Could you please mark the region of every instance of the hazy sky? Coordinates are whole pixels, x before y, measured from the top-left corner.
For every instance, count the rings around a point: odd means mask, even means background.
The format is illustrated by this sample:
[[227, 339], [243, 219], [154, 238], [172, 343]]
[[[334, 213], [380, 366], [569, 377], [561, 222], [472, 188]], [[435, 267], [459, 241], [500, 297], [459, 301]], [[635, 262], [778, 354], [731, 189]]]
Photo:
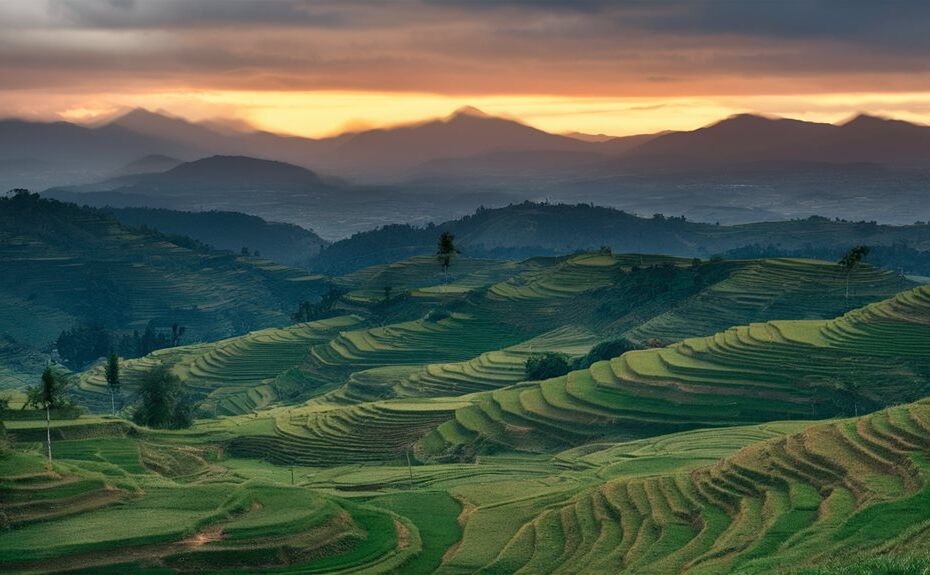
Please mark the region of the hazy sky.
[[442, 115], [468, 103], [491, 113], [514, 115], [547, 130], [621, 134], [696, 127], [732, 113], [748, 111], [834, 122], [861, 110], [930, 123], [930, 2], [919, 0], [321, 0], [0, 0], [0, 115], [88, 121], [137, 105], [195, 119], [226, 117], [242, 119], [269, 130], [313, 135]]

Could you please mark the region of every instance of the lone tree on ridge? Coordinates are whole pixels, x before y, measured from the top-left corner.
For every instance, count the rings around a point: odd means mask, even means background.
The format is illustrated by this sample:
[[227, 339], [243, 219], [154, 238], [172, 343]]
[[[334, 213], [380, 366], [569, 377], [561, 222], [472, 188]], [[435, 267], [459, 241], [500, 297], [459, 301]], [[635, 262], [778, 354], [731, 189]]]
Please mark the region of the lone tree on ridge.
[[438, 247], [436, 255], [444, 275], [444, 283], [446, 283], [446, 277], [448, 269], [451, 265], [453, 256], [461, 253], [455, 245], [455, 236], [448, 231], [444, 231], [440, 236], [438, 242]]
[[846, 273], [845, 299], [848, 305], [850, 281], [850, 277], [852, 273], [861, 263], [869, 253], [870, 249], [869, 246], [861, 245], [852, 248], [846, 252], [838, 262], [839, 265], [845, 269]]

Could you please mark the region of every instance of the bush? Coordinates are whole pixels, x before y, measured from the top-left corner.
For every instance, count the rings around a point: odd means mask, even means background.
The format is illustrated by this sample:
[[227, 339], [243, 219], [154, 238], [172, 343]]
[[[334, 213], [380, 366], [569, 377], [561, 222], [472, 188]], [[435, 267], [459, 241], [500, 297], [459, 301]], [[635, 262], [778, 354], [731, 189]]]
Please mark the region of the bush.
[[608, 360], [619, 356], [628, 351], [639, 349], [639, 346], [630, 341], [625, 338], [618, 339], [602, 342], [596, 345], [583, 357], [577, 359], [574, 363], [573, 369], [586, 369], [596, 362], [604, 360]]
[[192, 423], [192, 407], [188, 397], [183, 391], [179, 378], [171, 372], [167, 366], [159, 365], [146, 373], [142, 379], [140, 389], [141, 403], [134, 412], [133, 419], [136, 424], [159, 429], [177, 429], [189, 427]]
[[525, 374], [527, 380], [541, 380], [561, 376], [571, 371], [571, 367], [568, 356], [564, 354], [551, 352], [547, 352], [542, 354], [534, 354], [527, 359], [525, 365]]

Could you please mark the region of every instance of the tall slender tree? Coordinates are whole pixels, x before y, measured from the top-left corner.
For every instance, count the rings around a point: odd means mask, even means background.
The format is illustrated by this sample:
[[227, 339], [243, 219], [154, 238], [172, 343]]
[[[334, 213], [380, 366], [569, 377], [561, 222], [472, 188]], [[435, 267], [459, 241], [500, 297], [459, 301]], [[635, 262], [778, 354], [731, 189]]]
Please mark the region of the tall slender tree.
[[119, 393], [121, 386], [120, 375], [119, 356], [112, 350], [108, 356], [105, 368], [105, 376], [111, 399], [111, 409], [112, 415], [116, 416], [115, 401], [115, 396]]
[[860, 245], [852, 248], [846, 252], [842, 258], [837, 263], [846, 270], [845, 300], [848, 306], [850, 282], [850, 277], [853, 272], [870, 252], [870, 248], [864, 245]]
[[447, 273], [452, 261], [454, 255], [461, 253], [455, 245], [455, 236], [447, 231], [443, 231], [439, 238], [436, 256], [443, 272], [443, 284], [447, 283]]
[[64, 391], [68, 383], [68, 380], [54, 371], [51, 366], [47, 366], [42, 374], [40, 387], [32, 388], [28, 391], [29, 400], [29, 404], [39, 408], [44, 408], [46, 413], [47, 441], [47, 451], [49, 463], [52, 461], [51, 434], [50, 433], [50, 410], [64, 405]]

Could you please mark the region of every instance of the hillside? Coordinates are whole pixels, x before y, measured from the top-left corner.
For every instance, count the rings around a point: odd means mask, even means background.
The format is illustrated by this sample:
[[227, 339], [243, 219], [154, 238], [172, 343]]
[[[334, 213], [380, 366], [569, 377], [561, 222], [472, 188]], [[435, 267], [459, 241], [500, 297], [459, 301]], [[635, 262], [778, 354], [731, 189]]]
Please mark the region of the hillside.
[[289, 266], [306, 267], [311, 259], [327, 243], [313, 232], [292, 224], [268, 222], [258, 217], [236, 212], [186, 212], [161, 209], [139, 208], [110, 208], [105, 210], [123, 224], [132, 227], [146, 226], [165, 234], [186, 236], [221, 250], [228, 250], [239, 254], [244, 247], [251, 253]]
[[20, 343], [44, 349], [64, 330], [82, 322], [98, 322], [113, 330], [143, 330], [151, 320], [160, 328], [176, 323], [186, 326], [188, 341], [227, 337], [250, 329], [287, 324], [290, 313], [302, 299], [313, 298], [323, 289], [318, 279], [303, 272], [264, 260], [215, 251], [191, 240], [127, 228], [104, 212], [41, 199], [34, 195], [22, 194], [0, 200], [0, 261], [5, 272], [0, 277], [0, 334], [13, 337]]
[[748, 246], [772, 246], [781, 251], [817, 248], [841, 250], [860, 244], [888, 246], [902, 242], [913, 249], [930, 251], [930, 225], [891, 226], [865, 222], [836, 221], [818, 217], [796, 220], [726, 226], [692, 222], [679, 218], [654, 217], [642, 218], [620, 210], [583, 204], [574, 205], [525, 202], [495, 209], [479, 208], [474, 214], [440, 224], [421, 227], [406, 225], [392, 225], [357, 234], [328, 246], [312, 262], [313, 269], [323, 273], [342, 274], [373, 265], [387, 263], [411, 256], [435, 253], [435, 243], [442, 231], [451, 231], [464, 254], [470, 257], [490, 257], [519, 259], [543, 255], [557, 255], [607, 246], [618, 252], [659, 253], [681, 256], [705, 257]]
[[[451, 313], [367, 328], [348, 329], [326, 343], [313, 346], [297, 370], [289, 370], [277, 378], [282, 384], [293, 385], [316, 397], [303, 406], [284, 407], [257, 415], [272, 425], [253, 437], [238, 437], [231, 448], [242, 454], [261, 452], [277, 461], [312, 464], [393, 459], [403, 445], [409, 444], [440, 423], [488, 407], [493, 422], [502, 417], [494, 398], [514, 399], [525, 389], [508, 387], [524, 379], [523, 363], [530, 354], [551, 351], [580, 357], [597, 342], [625, 335], [646, 343], [654, 339], [669, 342], [722, 329], [736, 321], [763, 321], [776, 317], [829, 317], [846, 308], [840, 295], [844, 282], [832, 264], [797, 261], [752, 261], [693, 268], [690, 263], [633, 270], [640, 257], [587, 254], [543, 266], [469, 295]], [[907, 282], [876, 269], [862, 269], [854, 280], [857, 302], [874, 301], [907, 286]], [[526, 422], [513, 421], [518, 435], [534, 438], [533, 416]], [[455, 446], [429, 442], [431, 456], [439, 456]], [[578, 423], [596, 439], [605, 428]], [[453, 430], [450, 437], [479, 439], [475, 435]], [[695, 288], [695, 275], [707, 278], [702, 288]], [[799, 414], [810, 414], [810, 405], [801, 402]], [[562, 440], [570, 442], [579, 438], [567, 431]], [[490, 446], [498, 440], [481, 438], [479, 444]], [[786, 407], [774, 417], [796, 412]], [[588, 412], [578, 418], [591, 423]], [[673, 430], [689, 424], [671, 423]]]
[[534, 451], [606, 438], [620, 440], [694, 428], [739, 425], [769, 420], [844, 416], [930, 396], [930, 374], [923, 359], [930, 347], [930, 288], [920, 287], [828, 321], [777, 321], [734, 327], [709, 337], [688, 339], [663, 349], [634, 351], [562, 377], [503, 389], [472, 398], [471, 405], [457, 410], [455, 417], [422, 443], [427, 452], [438, 453], [464, 441], [480, 440], [485, 446]]

